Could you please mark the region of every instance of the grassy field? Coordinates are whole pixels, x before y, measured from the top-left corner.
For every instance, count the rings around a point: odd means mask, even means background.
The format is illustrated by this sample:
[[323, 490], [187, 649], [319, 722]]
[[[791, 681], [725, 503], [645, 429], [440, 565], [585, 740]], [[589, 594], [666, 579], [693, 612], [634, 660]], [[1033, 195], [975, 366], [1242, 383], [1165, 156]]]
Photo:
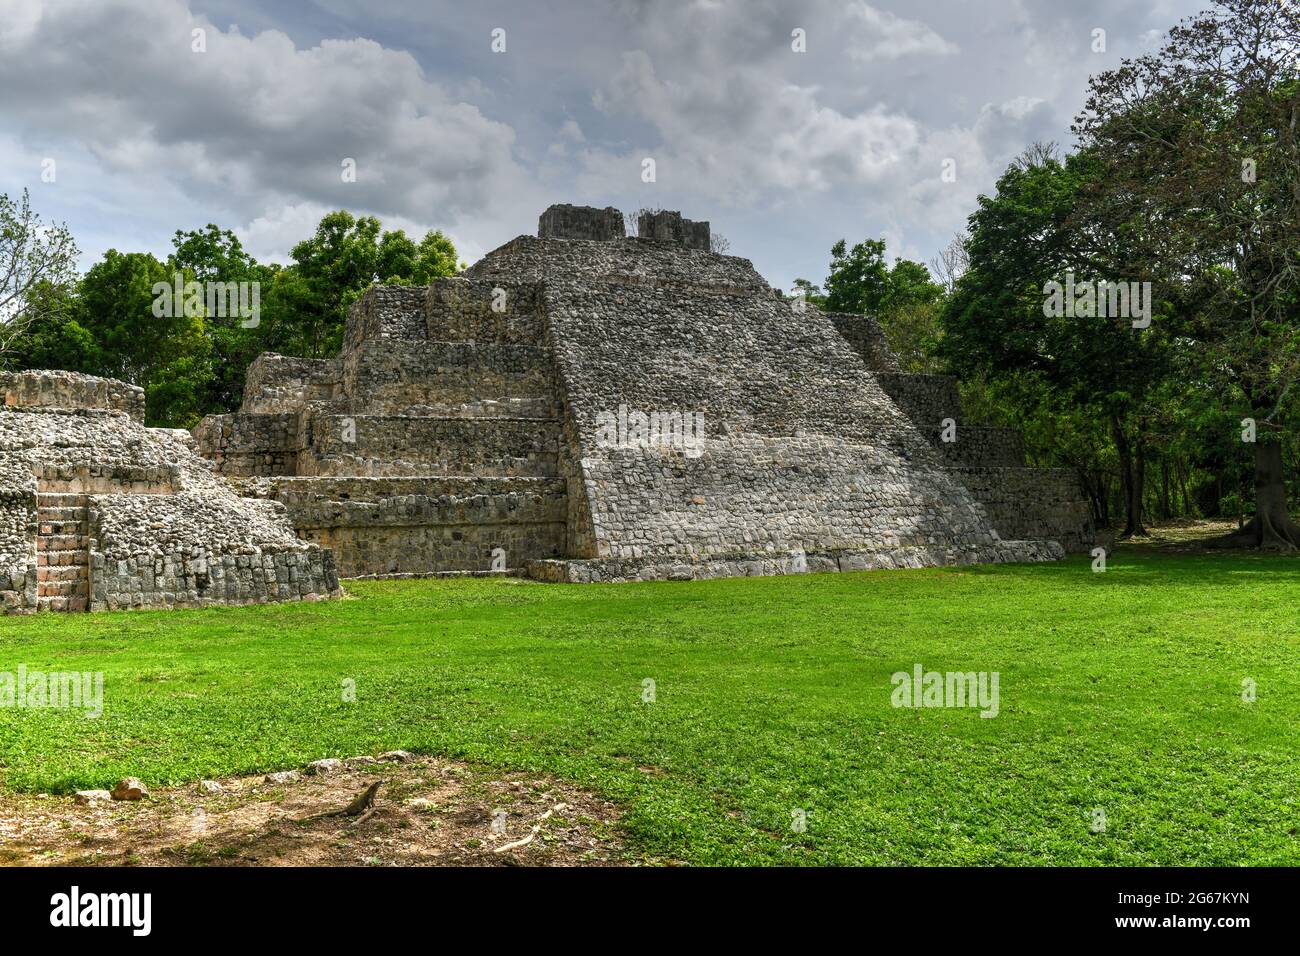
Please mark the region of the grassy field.
[[[1282, 558], [1129, 554], [1113, 555], [1106, 573], [1092, 574], [1087, 557], [1054, 564], [609, 586], [558, 586], [503, 580], [369, 582], [350, 585], [354, 600], [264, 607], [0, 619], [0, 670], [103, 671], [105, 712], [98, 720], [66, 711], [0, 709], [0, 770], [9, 789], [67, 792], [137, 775], [153, 785], [297, 766], [312, 759], [402, 748], [558, 775], [624, 804], [628, 838], [641, 854], [699, 864], [1300, 864], [1300, 561]], [[892, 672], [926, 670], [1000, 672], [1000, 714], [985, 720], [973, 709], [902, 709], [891, 706]], [[1257, 701], [1242, 701], [1242, 681], [1256, 681]], [[1091, 832], [1096, 807], [1105, 812], [1105, 831]], [[795, 811], [806, 812], [806, 832], [791, 829]], [[645, 679], [655, 681], [655, 701], [642, 701]], [[355, 681], [355, 702], [344, 701], [344, 681]]]

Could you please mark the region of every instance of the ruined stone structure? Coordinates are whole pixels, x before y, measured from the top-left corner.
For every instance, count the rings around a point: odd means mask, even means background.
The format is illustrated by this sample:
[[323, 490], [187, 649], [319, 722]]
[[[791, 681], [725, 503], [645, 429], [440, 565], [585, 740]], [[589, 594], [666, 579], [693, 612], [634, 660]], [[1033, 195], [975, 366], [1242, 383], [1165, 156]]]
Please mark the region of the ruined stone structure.
[[281, 505], [241, 498], [194, 453], [188, 432], [144, 427], [144, 390], [120, 382], [62, 371], [31, 371], [0, 375], [4, 406], [0, 411], [0, 598], [6, 612], [73, 611], [259, 602], [335, 594], [339, 588], [330, 553], [297, 539]]
[[[942, 417], [960, 417], [951, 383], [899, 375], [877, 326], [800, 308], [769, 287], [746, 260], [709, 252], [709, 226], [670, 212], [643, 215], [638, 238], [626, 238], [618, 210], [555, 205], [541, 215], [538, 238], [519, 236], [460, 275], [423, 288], [373, 287], [352, 307], [340, 356], [314, 361], [264, 354], [251, 367], [240, 412], [207, 418], [194, 430], [199, 450], [244, 493], [282, 503], [301, 537], [333, 550], [342, 576], [509, 571], [552, 581], [669, 579], [1058, 558], [1089, 531], [1075, 520], [1076, 491], [1031, 477], [1012, 437], [960, 426], [953, 448], [930, 440]], [[1049, 491], [1070, 507], [1012, 508], [1013, 497]]]

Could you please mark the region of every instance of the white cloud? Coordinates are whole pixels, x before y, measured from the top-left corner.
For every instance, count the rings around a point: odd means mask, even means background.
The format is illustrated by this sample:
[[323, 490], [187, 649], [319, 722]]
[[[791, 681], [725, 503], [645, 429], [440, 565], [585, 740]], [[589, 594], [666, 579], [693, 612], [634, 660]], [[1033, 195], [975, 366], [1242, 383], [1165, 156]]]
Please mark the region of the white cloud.
[[863, 61], [890, 60], [906, 57], [929, 55], [938, 56], [954, 55], [960, 52], [959, 47], [945, 39], [926, 24], [916, 20], [902, 18], [891, 12], [879, 10], [862, 0], [855, 0], [845, 8], [844, 26], [849, 32], [848, 53], [854, 59]]
[[[528, 176], [514, 158], [514, 130], [449, 95], [427, 77], [415, 58], [367, 39], [325, 40], [308, 49], [298, 48], [284, 32], [266, 31], [251, 37], [218, 29], [179, 0], [87, 0], [48, 5], [34, 23], [27, 3], [3, 35], [6, 55], [0, 61], [0, 87], [6, 90], [8, 117], [85, 147], [114, 176], [182, 182], [189, 194], [228, 205], [249, 218], [287, 202], [310, 202], [396, 215], [413, 213], [447, 223], [500, 210], [528, 186]], [[347, 157], [357, 161], [356, 183], [343, 183], [341, 162]], [[191, 51], [191, 30], [206, 30], [206, 52]]]

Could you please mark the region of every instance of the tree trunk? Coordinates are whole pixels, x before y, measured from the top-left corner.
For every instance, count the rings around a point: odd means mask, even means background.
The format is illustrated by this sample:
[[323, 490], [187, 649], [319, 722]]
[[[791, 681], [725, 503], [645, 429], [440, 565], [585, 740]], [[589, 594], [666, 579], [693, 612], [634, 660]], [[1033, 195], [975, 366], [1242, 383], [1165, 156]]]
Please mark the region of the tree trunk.
[[1170, 488], [1170, 468], [1167, 456], [1161, 455], [1161, 487], [1159, 500], [1161, 520], [1167, 521], [1172, 518], [1172, 512]]
[[1290, 518], [1287, 506], [1281, 443], [1262, 440], [1255, 443], [1255, 486], [1256, 513], [1253, 519], [1237, 531], [1207, 542], [1207, 547], [1254, 547], [1272, 551], [1291, 551], [1300, 549], [1300, 526]]
[[1125, 527], [1119, 538], [1144, 537], [1148, 534], [1142, 523], [1142, 508], [1144, 489], [1145, 460], [1141, 440], [1136, 441], [1136, 452], [1126, 436], [1118, 415], [1111, 415], [1112, 432], [1120, 462], [1121, 493], [1126, 512]]

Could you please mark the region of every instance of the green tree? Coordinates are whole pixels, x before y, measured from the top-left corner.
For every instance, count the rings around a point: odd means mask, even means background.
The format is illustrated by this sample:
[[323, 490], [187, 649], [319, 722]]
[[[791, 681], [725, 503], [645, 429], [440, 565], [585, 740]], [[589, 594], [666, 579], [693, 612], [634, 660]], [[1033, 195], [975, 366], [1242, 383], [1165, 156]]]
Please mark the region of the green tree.
[[94, 373], [141, 385], [146, 392], [148, 424], [187, 428], [196, 422], [202, 412], [203, 395], [212, 376], [210, 357], [211, 349], [202, 315], [186, 315], [186, 308], [177, 309], [169, 292], [160, 297], [154, 287], [173, 287], [173, 272], [149, 253], [121, 253], [112, 249], [82, 277], [76, 304], [76, 322], [95, 339], [98, 366]]
[[825, 310], [860, 315], [875, 315], [887, 289], [889, 270], [885, 260], [885, 240], [866, 239], [849, 249], [845, 239], [839, 239], [831, 248], [830, 274], [825, 281]]
[[1051, 149], [1036, 147], [1012, 164], [998, 181], [995, 196], [980, 196], [978, 210], [969, 218], [968, 267], [942, 310], [940, 355], [959, 376], [985, 374], [994, 382], [1028, 378], [1055, 392], [1059, 404], [1086, 409], [1108, 424], [1118, 457], [1125, 510], [1124, 535], [1144, 535], [1143, 510], [1152, 389], [1170, 372], [1169, 329], [1157, 318], [1145, 329], [1134, 329], [1129, 318], [1103, 315], [1052, 315], [1044, 306], [1047, 285], [1074, 276], [1083, 281], [1134, 276], [1138, 269], [1129, 259], [1130, 243], [1114, 233], [1085, 234], [1071, 226], [1086, 187], [1100, 174], [1096, 157], [1081, 153], [1059, 160]]
[[279, 270], [278, 266], [260, 264], [246, 252], [234, 233], [209, 223], [203, 230], [177, 231], [172, 239], [174, 250], [168, 261], [169, 270], [187, 275], [200, 283], [245, 284], [259, 307], [258, 316], [246, 317], [228, 308], [225, 315], [211, 314], [205, 309], [205, 330], [211, 344], [211, 376], [198, 403], [204, 414], [234, 410], [241, 403], [246, 370], [257, 355], [273, 347], [274, 341], [266, 325], [261, 322], [260, 310], [263, 295], [268, 293]]
[[311, 357], [323, 357], [335, 354], [341, 343], [348, 308], [372, 283], [426, 284], [434, 278], [456, 272], [456, 252], [451, 242], [439, 232], [429, 232], [417, 245], [400, 230], [381, 233], [381, 223], [376, 217], [355, 217], [346, 211], [334, 211], [323, 217], [312, 237], [293, 246], [294, 265], [277, 275], [267, 304], [272, 319], [282, 327], [275, 333], [291, 353]]
[[1097, 157], [1099, 172], [1091, 187], [1082, 229], [1114, 233], [1118, 223], [1140, 239], [1147, 268], [1167, 285], [1165, 295], [1177, 304], [1178, 333], [1196, 346], [1202, 372], [1237, 418], [1254, 419], [1255, 517], [1246, 528], [1219, 543], [1289, 550], [1300, 548], [1300, 528], [1288, 512], [1283, 454], [1284, 433], [1300, 407], [1293, 386], [1300, 374], [1300, 7], [1286, 0], [1221, 0], [1215, 8], [1173, 27], [1162, 49], [1092, 78], [1088, 102], [1074, 125], [1083, 145]]

